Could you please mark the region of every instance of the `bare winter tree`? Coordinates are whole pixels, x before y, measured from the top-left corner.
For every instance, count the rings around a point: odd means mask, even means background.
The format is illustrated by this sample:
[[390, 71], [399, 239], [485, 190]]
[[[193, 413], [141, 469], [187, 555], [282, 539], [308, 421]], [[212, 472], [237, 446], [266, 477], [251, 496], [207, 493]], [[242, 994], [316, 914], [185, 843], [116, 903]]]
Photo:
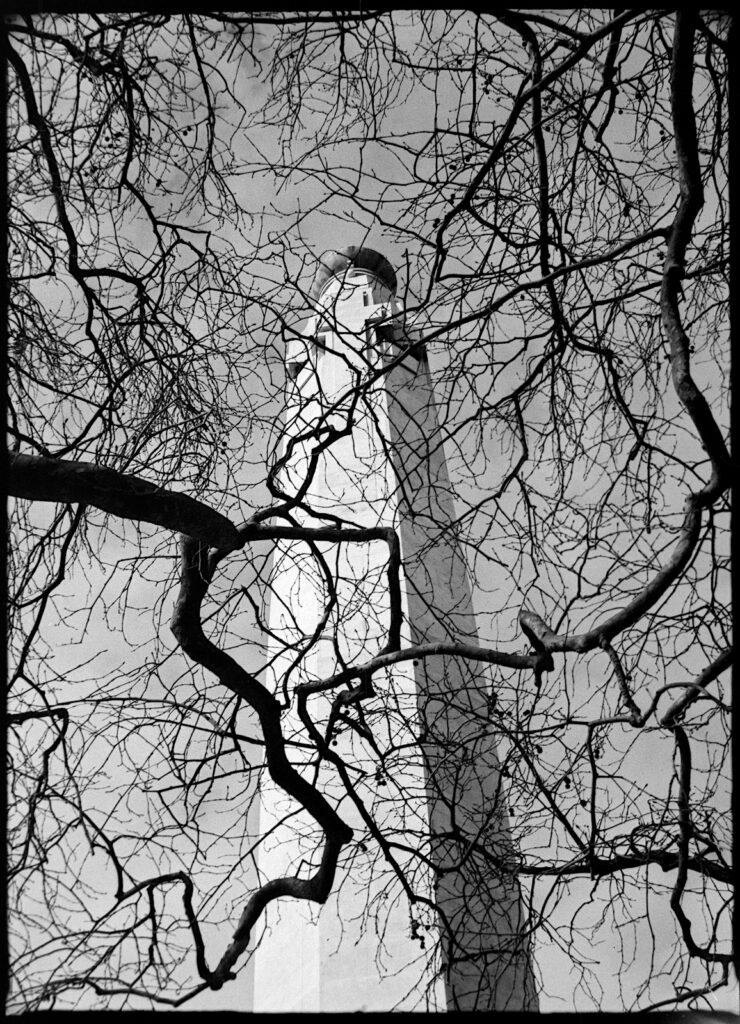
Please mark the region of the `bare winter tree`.
[[[367, 907], [369, 930], [396, 900], [410, 899], [421, 959], [449, 964], [449, 923], [416, 880], [432, 862], [423, 835], [388, 824], [387, 807], [419, 801], [397, 781], [424, 749], [424, 734], [394, 704], [392, 666], [441, 657], [488, 670], [477, 727], [495, 740], [512, 843], [505, 869], [518, 880], [541, 1008], [715, 1007], [732, 978], [728, 671], [730, 667], [726, 95], [729, 22], [717, 13], [542, 11], [453, 11], [238, 15], [95, 14], [18, 16], [8, 23], [10, 661], [8, 706], [11, 1009], [201, 1005], [248, 966], [266, 908], [284, 900], [323, 902], [366, 857], [388, 878], [384, 907]], [[355, 427], [395, 364], [366, 362], [349, 389], [303, 425], [303, 471], [290, 470], [282, 410], [293, 386], [284, 359], [300, 347], [317, 255], [368, 239], [396, 265], [414, 350], [428, 361], [437, 412], [426, 453], [445, 450], [455, 519], [425, 524], [428, 553], [453, 531], [472, 577], [479, 622], [475, 645], [451, 633], [445, 651], [409, 641], [398, 594], [406, 556], [394, 531], [310, 499], [313, 474]], [[264, 607], [279, 598], [274, 567], [281, 558], [322, 580], [324, 604], [311, 628], [269, 629]], [[254, 810], [261, 787], [282, 791], [290, 807], [274, 830], [297, 850], [293, 873], [266, 878], [258, 858], [268, 836]], [[379, 545], [384, 571], [346, 601], [340, 554]], [[319, 679], [308, 670], [310, 651], [323, 642], [335, 650], [337, 670]], [[363, 763], [348, 764], [332, 741], [344, 729], [363, 742]], [[346, 622], [359, 611], [373, 627], [348, 657]], [[496, 860], [482, 838], [459, 832], [453, 838], [468, 854]], [[408, 503], [412, 469], [396, 457], [395, 500]], [[348, 805], [361, 809], [361, 827], [348, 825]], [[389, 459], [402, 440], [383, 437]]]

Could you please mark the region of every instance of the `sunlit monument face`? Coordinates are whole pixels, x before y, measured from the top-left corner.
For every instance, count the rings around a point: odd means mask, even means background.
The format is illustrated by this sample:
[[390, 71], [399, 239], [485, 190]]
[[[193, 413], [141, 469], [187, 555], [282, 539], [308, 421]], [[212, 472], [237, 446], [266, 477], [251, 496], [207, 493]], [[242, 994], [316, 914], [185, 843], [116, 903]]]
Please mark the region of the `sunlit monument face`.
[[[537, 1009], [516, 881], [507, 869], [512, 851], [495, 747], [480, 726], [491, 691], [485, 669], [441, 654], [421, 662], [404, 661], [375, 676], [372, 694], [346, 709], [347, 719], [334, 734], [332, 750], [352, 769], [349, 796], [333, 772], [324, 769], [323, 790], [339, 803], [356, 836], [341, 859], [334, 892], [321, 912], [295, 902], [268, 908], [269, 943], [256, 953], [254, 1010], [514, 1010]], [[472, 642], [477, 636], [469, 577], [464, 558], [447, 526], [455, 520], [443, 448], [428, 446], [437, 433], [436, 409], [425, 353], [406, 328], [393, 267], [373, 249], [355, 247], [323, 256], [310, 295], [317, 308], [303, 339], [286, 353], [287, 372], [293, 383], [286, 421], [286, 444], [322, 421], [344, 434], [320, 460], [305, 501], [312, 510], [336, 516], [357, 527], [392, 527], [400, 537], [404, 569], [403, 614], [405, 639], [414, 644]], [[307, 678], [329, 678], [346, 665], [376, 657], [386, 640], [389, 614], [385, 544], [346, 545], [340, 554], [336, 606], [341, 609], [342, 630], [333, 630], [331, 613], [302, 669]], [[274, 634], [308, 635], [325, 613], [327, 596], [322, 576], [287, 544], [276, 560], [268, 621]], [[267, 876], [294, 870], [312, 847], [309, 829], [290, 844], [280, 841], [278, 822], [291, 808], [276, 790], [263, 790], [260, 831], [275, 829], [275, 841], [266, 840], [260, 866]], [[316, 442], [313, 434], [307, 444], [296, 443], [282, 475], [287, 490], [299, 487]], [[274, 665], [276, 684], [291, 660], [284, 655]], [[471, 851], [469, 837], [476, 837], [486, 856]], [[357, 401], [357, 375], [366, 382]], [[285, 958], [294, 966], [286, 978]]]

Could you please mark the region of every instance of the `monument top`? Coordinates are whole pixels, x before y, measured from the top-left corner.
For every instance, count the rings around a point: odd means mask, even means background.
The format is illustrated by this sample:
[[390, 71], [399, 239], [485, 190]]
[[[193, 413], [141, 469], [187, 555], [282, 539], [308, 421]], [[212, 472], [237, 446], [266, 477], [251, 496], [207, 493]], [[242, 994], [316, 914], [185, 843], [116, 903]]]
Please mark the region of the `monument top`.
[[387, 259], [375, 250], [364, 247], [350, 246], [340, 251], [330, 250], [322, 256], [310, 292], [310, 297], [315, 300], [319, 298], [331, 280], [337, 277], [343, 277], [351, 268], [373, 274], [395, 295], [397, 282], [396, 274]]

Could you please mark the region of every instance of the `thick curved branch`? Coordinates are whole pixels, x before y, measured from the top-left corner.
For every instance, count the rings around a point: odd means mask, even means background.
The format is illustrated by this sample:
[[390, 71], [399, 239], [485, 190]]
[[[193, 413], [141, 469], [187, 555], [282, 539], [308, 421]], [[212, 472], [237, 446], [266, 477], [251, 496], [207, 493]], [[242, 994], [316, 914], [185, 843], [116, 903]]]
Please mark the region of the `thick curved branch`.
[[730, 648], [722, 652], [694, 681], [690, 686], [687, 692], [674, 702], [660, 720], [660, 725], [672, 727], [685, 712], [687, 708], [703, 694], [707, 686], [717, 678], [723, 672], [732, 665], [734, 658], [734, 650]]
[[250, 897], [231, 942], [212, 976], [211, 988], [219, 989], [226, 980], [232, 977], [231, 969], [248, 945], [252, 928], [268, 904], [283, 896], [316, 902], [323, 904], [327, 899], [333, 884], [339, 854], [347, 839], [327, 836], [320, 865], [312, 877], [305, 879], [294, 877], [284, 877], [272, 880], [263, 885]]
[[185, 653], [193, 660], [217, 676], [220, 682], [238, 696], [256, 712], [264, 736], [267, 768], [273, 781], [306, 810], [324, 831], [325, 842], [320, 865], [311, 878], [303, 879], [296, 876], [274, 879], [259, 888], [249, 900], [230, 944], [211, 977], [210, 986], [218, 990], [232, 976], [231, 969], [249, 942], [252, 927], [268, 903], [284, 895], [323, 903], [331, 890], [339, 854], [343, 845], [350, 841], [353, 833], [322, 794], [296, 771], [287, 757], [280, 719], [280, 704], [274, 696], [232, 658], [207, 639], [202, 630], [200, 607], [213, 575], [206, 548], [192, 540], [183, 539], [180, 590], [171, 624], [172, 631]]
[[205, 945], [198, 920], [193, 905], [193, 898], [194, 888], [192, 880], [189, 875], [182, 871], [173, 871], [138, 883], [124, 892], [119, 891], [117, 898], [118, 904], [129, 899], [145, 889], [151, 891], [156, 888], [174, 882], [180, 882], [183, 886], [183, 906], [191, 931], [195, 947], [196, 964], [200, 977], [206, 981], [210, 981], [211, 975], [207, 967], [205, 956]]
[[661, 292], [661, 314], [664, 331], [670, 346], [671, 369], [674, 386], [679, 399], [689, 414], [712, 464], [713, 476], [699, 496], [703, 505], [710, 504], [730, 483], [730, 457], [720, 430], [706, 400], [691, 377], [689, 361], [690, 347], [680, 319], [679, 301], [685, 269], [686, 251], [691, 240], [695, 220], [704, 203], [692, 93], [694, 56], [693, 43], [696, 13], [688, 9], [677, 13], [671, 80], [671, 100], [680, 196], [678, 208], [668, 237]]
[[677, 863], [677, 875], [670, 901], [670, 905], [679, 924], [687, 948], [691, 956], [700, 958], [708, 962], [728, 964], [732, 962], [732, 955], [710, 952], [709, 945], [700, 948], [693, 937], [691, 922], [682, 905], [682, 898], [687, 882], [689, 866], [689, 844], [694, 832], [691, 817], [690, 794], [692, 765], [690, 743], [684, 730], [679, 726], [675, 726], [674, 731], [679, 762], [678, 767], [678, 783], [679, 833]]
[[[670, 345], [672, 378], [679, 399], [689, 414], [712, 465], [712, 477], [702, 490], [688, 495], [684, 508], [684, 519], [679, 537], [670, 559], [627, 606], [588, 632], [573, 637], [556, 636], [546, 629], [539, 636], [543, 650], [587, 652], [609, 641], [620, 632], [634, 624], [664, 595], [692, 558], [700, 535], [702, 509], [712, 504], [731, 485], [731, 461], [721, 432], [706, 400], [691, 377], [689, 365], [689, 341], [683, 329], [678, 306], [687, 248], [691, 240], [695, 220], [703, 204], [696, 126], [692, 102], [694, 13], [680, 10], [676, 19], [671, 80], [671, 100], [679, 176], [679, 205], [668, 235], [661, 293], [661, 313], [663, 328]], [[520, 615], [520, 625], [526, 631], [525, 623]]]
[[[581, 653], [593, 650], [614, 638], [617, 634], [635, 624], [667, 591], [672, 584], [681, 574], [693, 555], [699, 538], [701, 526], [701, 514], [699, 500], [694, 494], [687, 496], [684, 511], [684, 520], [679, 537], [671, 557], [652, 579], [627, 606], [586, 633], [570, 636], [553, 633], [539, 617], [525, 610], [519, 616], [520, 625], [529, 637], [534, 630], [533, 622], [536, 618], [541, 625], [537, 634], [541, 649], [551, 653], [571, 651]], [[526, 615], [529, 629], [528, 633], [524, 621]]]
[[224, 516], [199, 501], [181, 493], [170, 491], [137, 477], [88, 463], [11, 453], [8, 462], [8, 493], [14, 497], [40, 501], [66, 502], [90, 505], [128, 520], [148, 522], [188, 536], [211, 546], [228, 551], [242, 547], [244, 542], [235, 526]]
[[[617, 853], [610, 857], [591, 856], [565, 864], [561, 862], [537, 864], [521, 864], [516, 868], [521, 875], [544, 876], [554, 875], [558, 876], [587, 875], [592, 878], [603, 877], [624, 871], [643, 869], [648, 865], [657, 865], [663, 872], [675, 871], [681, 862], [680, 855], [670, 850], [657, 849], [634, 854]], [[685, 858], [686, 869], [729, 885], [734, 883], [734, 872], [733, 868], [699, 856]]]
[[429, 643], [416, 645], [393, 651], [385, 651], [363, 663], [355, 665], [327, 679], [299, 684], [296, 688], [296, 693], [301, 694], [316, 693], [336, 688], [341, 685], [348, 684], [354, 679], [368, 677], [378, 670], [406, 661], [445, 655], [459, 657], [464, 659], [498, 665], [516, 670], [549, 671], [553, 668], [550, 655], [537, 653], [530, 655], [510, 654], [493, 649], [455, 641], [434, 641]]

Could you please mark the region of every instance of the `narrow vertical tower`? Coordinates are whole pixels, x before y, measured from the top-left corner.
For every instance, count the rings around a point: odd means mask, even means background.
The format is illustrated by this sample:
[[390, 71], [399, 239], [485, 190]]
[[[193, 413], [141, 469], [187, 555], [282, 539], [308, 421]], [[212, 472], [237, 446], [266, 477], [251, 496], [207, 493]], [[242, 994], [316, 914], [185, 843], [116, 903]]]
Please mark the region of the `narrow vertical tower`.
[[[323, 910], [284, 903], [270, 909], [265, 928], [272, 933], [255, 958], [255, 1010], [537, 1010], [537, 1003], [496, 749], [489, 716], [490, 682], [482, 663], [437, 653], [374, 675], [375, 697], [348, 711], [332, 742], [352, 772], [354, 795], [349, 797], [325, 766], [306, 763], [357, 833], [358, 841], [340, 864], [335, 890]], [[353, 247], [324, 257], [310, 293], [317, 309], [304, 338], [290, 346], [285, 360], [293, 391], [286, 416], [284, 490], [294, 493], [314, 467], [304, 505], [356, 527], [391, 526], [401, 538], [405, 644], [476, 643], [477, 637], [470, 578], [454, 529], [455, 513], [426, 354], [409, 336], [392, 266], [374, 250]], [[389, 604], [385, 572], [387, 547], [371, 543], [299, 550], [289, 544], [277, 553], [268, 621], [271, 633], [295, 644], [289, 656], [277, 651], [273, 667], [276, 688], [287, 690], [296, 678], [322, 678], [378, 655], [386, 639]], [[260, 832], [271, 835], [258, 856], [263, 875], [295, 869], [311, 850], [311, 829], [273, 789], [262, 791]], [[340, 438], [319, 453], [321, 439], [332, 427]], [[370, 814], [383, 838], [381, 853], [367, 821]], [[319, 524], [305, 511], [295, 517], [306, 524]], [[329, 589], [321, 558], [337, 582]]]

